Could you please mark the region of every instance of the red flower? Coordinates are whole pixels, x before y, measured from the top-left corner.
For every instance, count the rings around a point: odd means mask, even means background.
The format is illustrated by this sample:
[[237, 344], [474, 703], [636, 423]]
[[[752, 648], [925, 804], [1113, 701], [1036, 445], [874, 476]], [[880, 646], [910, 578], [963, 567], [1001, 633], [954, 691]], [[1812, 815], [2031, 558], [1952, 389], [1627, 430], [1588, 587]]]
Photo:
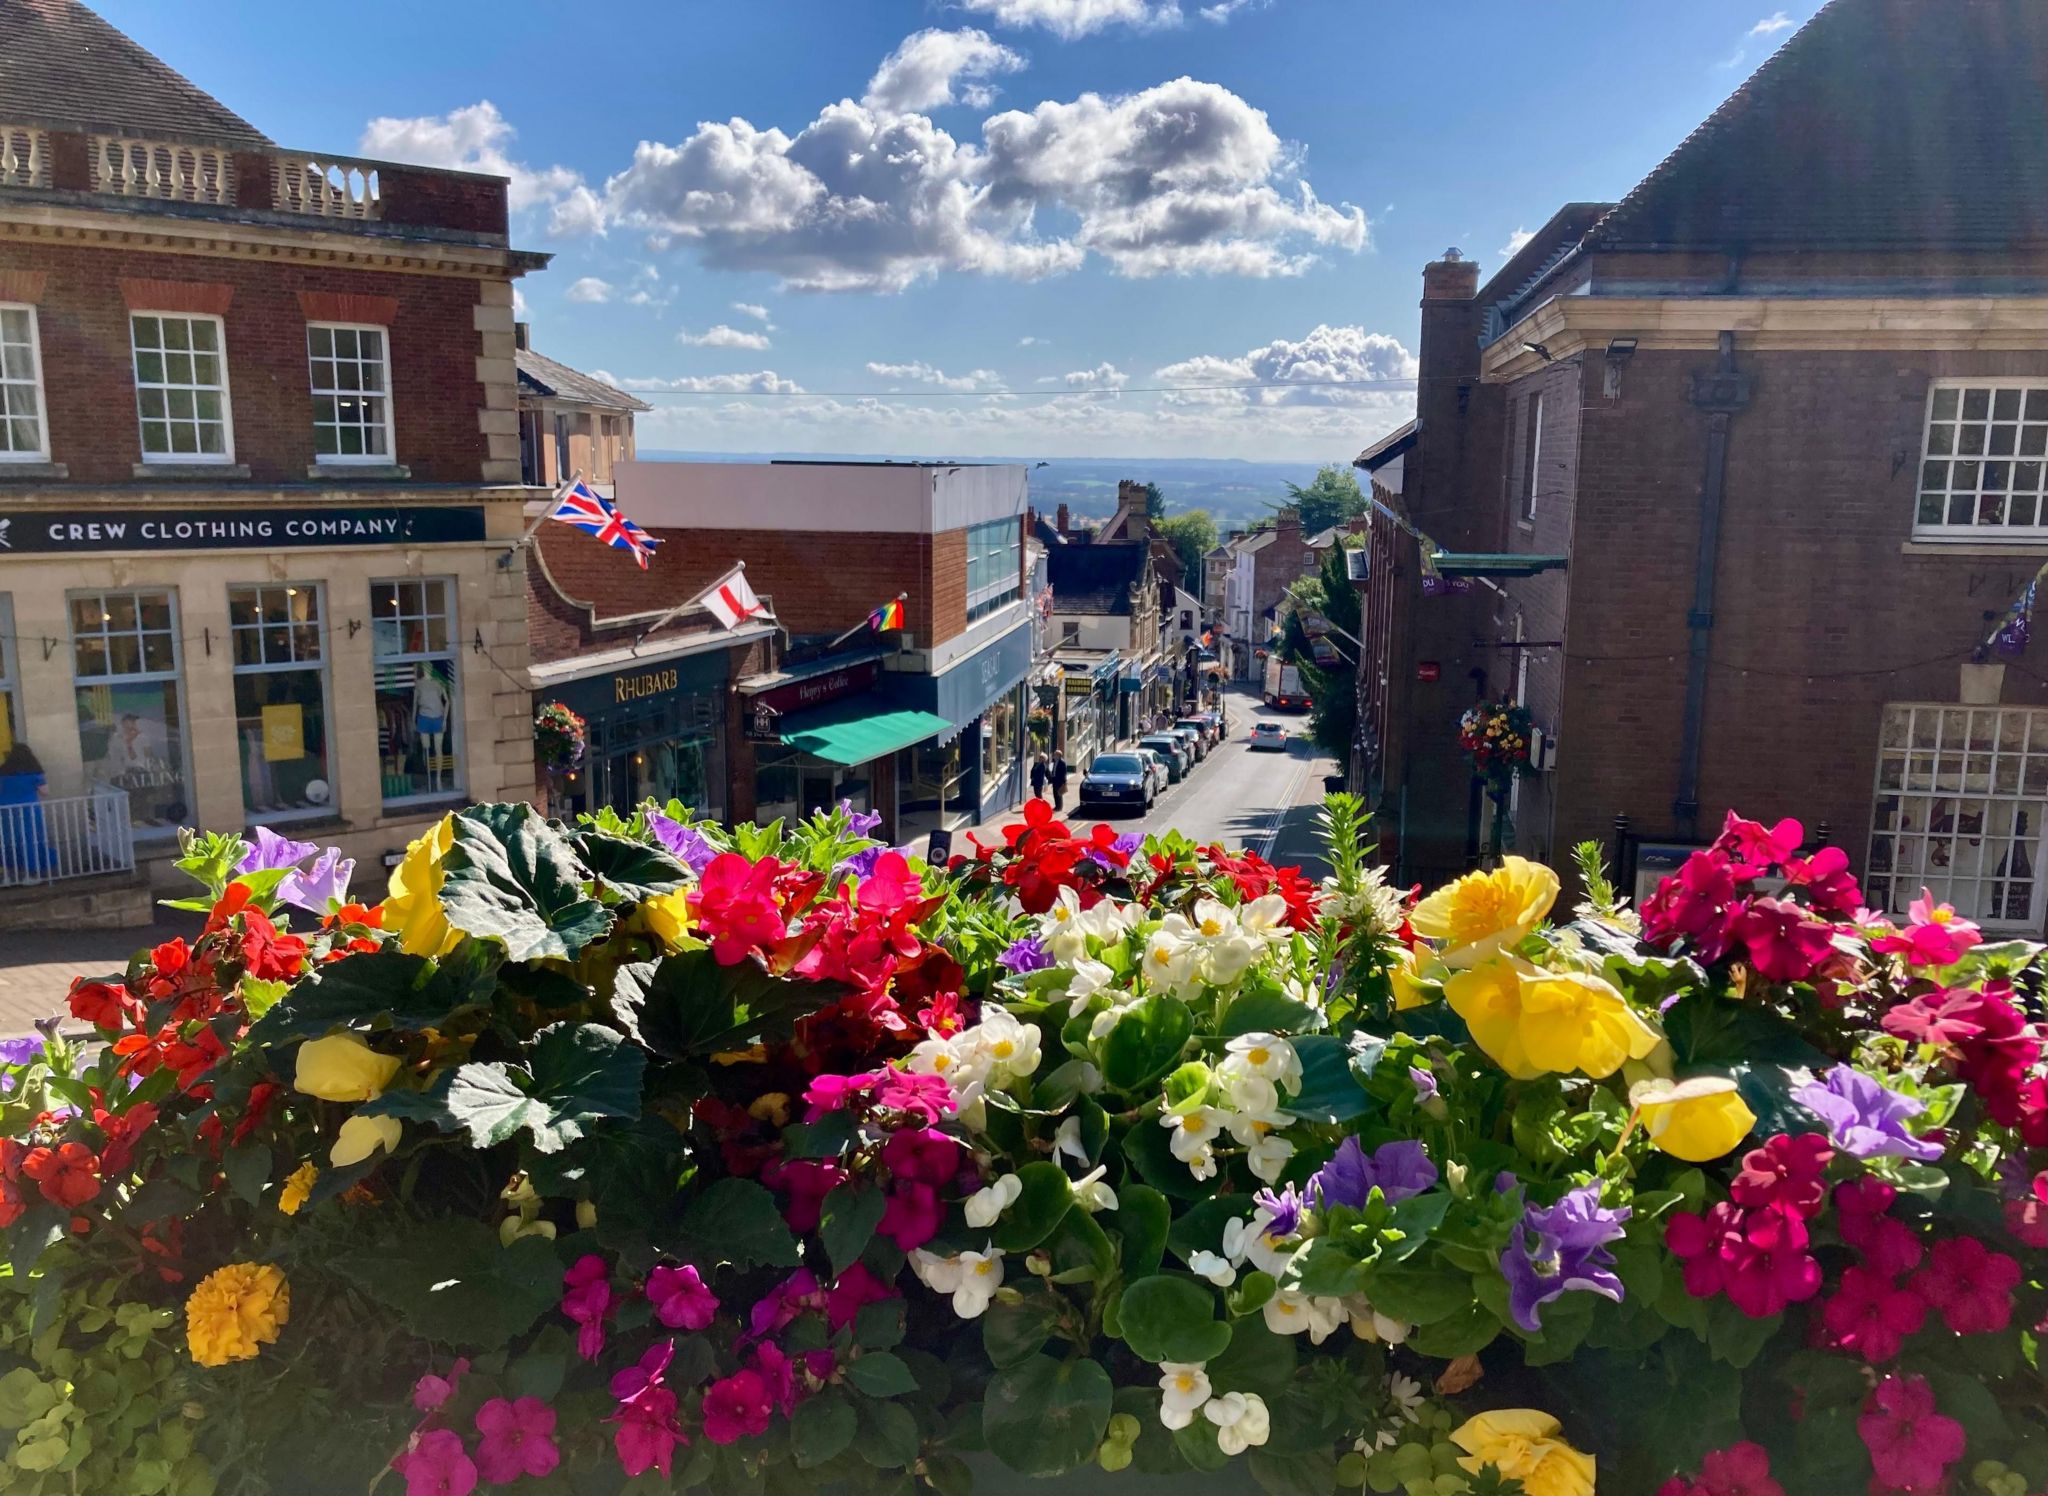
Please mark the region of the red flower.
[[1810, 1133], [1797, 1135], [1779, 1134], [1742, 1156], [1742, 1168], [1730, 1185], [1730, 1199], [1744, 1208], [1780, 1207], [1809, 1219], [1818, 1214], [1826, 1199], [1825, 1171], [1834, 1155], [1826, 1134]]
[[244, 909], [242, 947], [245, 969], [250, 976], [267, 981], [291, 981], [303, 971], [307, 949], [306, 942], [298, 936], [279, 933], [271, 920], [257, 908]]
[[0, 1177], [0, 1230], [12, 1227], [26, 1211], [27, 1203], [19, 1185], [11, 1178]]
[[1829, 926], [1814, 921], [1802, 906], [1791, 900], [1760, 896], [1752, 899], [1737, 924], [1737, 933], [1747, 950], [1751, 966], [1766, 979], [1778, 982], [1795, 982], [1809, 980], [1832, 950], [1832, 932]]
[[1898, 1490], [1933, 1491], [1941, 1486], [1948, 1467], [1961, 1458], [1967, 1445], [1962, 1424], [1937, 1412], [1933, 1393], [1922, 1377], [1887, 1376], [1874, 1390], [1858, 1420], [1858, 1432], [1869, 1451], [1876, 1476]]
[[1854, 1352], [1873, 1365], [1895, 1359], [1908, 1336], [1917, 1332], [1924, 1322], [1928, 1306], [1920, 1296], [1868, 1267], [1854, 1267], [1844, 1270], [1838, 1292], [1822, 1306], [1821, 1324], [1828, 1340], [1839, 1348]]
[[72, 1140], [54, 1148], [40, 1146], [29, 1149], [22, 1162], [22, 1173], [37, 1183], [44, 1197], [61, 1208], [74, 1209], [96, 1198], [101, 1191], [100, 1160], [87, 1145]]
[[854, 1321], [861, 1308], [868, 1304], [897, 1297], [896, 1292], [861, 1263], [856, 1262], [835, 1280], [825, 1294], [825, 1307], [828, 1329], [835, 1334]]
[[2011, 1320], [2014, 1290], [2022, 1277], [2019, 1262], [2006, 1254], [1993, 1252], [1975, 1237], [1956, 1237], [1936, 1242], [1929, 1265], [1907, 1285], [1929, 1306], [1939, 1311], [1950, 1330], [1959, 1335], [1990, 1333], [2006, 1329]]
[[1704, 961], [1711, 963], [1723, 958], [1734, 938], [1735, 925], [1742, 911], [1732, 864], [1725, 852], [1711, 849], [1691, 855], [1676, 874], [1663, 879], [1641, 909], [1646, 940], [1665, 949], [1683, 941]]
[[1822, 1284], [1820, 1266], [1807, 1250], [1809, 1238], [1804, 1218], [1773, 1205], [1748, 1211], [1728, 1201], [1713, 1205], [1705, 1214], [1678, 1213], [1667, 1224], [1665, 1238], [1668, 1249], [1682, 1261], [1685, 1286], [1692, 1297], [1705, 1298], [1724, 1293], [1741, 1312], [1759, 1319], [1782, 1311], [1788, 1304], [1812, 1298]]
[[121, 1175], [127, 1171], [140, 1138], [157, 1119], [160, 1110], [154, 1104], [144, 1103], [133, 1107], [123, 1114], [114, 1115], [96, 1107], [93, 1113], [94, 1122], [104, 1135], [106, 1140], [101, 1156], [101, 1167], [107, 1175]]
[[67, 1006], [73, 1016], [102, 1030], [119, 1031], [141, 1016], [141, 1005], [122, 987], [110, 983], [76, 978], [72, 983], [67, 999]]
[[701, 1407], [704, 1435], [712, 1444], [730, 1444], [743, 1437], [766, 1433], [773, 1408], [773, 1394], [767, 1382], [757, 1371], [743, 1370], [713, 1383], [705, 1393]]
[[1711, 1496], [1785, 1496], [1784, 1487], [1771, 1476], [1769, 1452], [1758, 1444], [1746, 1441], [1705, 1455], [1700, 1472], [1700, 1486]]
[[774, 857], [753, 864], [740, 854], [728, 852], [713, 858], [704, 870], [690, 901], [700, 930], [711, 939], [713, 955], [721, 965], [736, 965], [755, 949], [779, 943], [786, 933], [784, 912], [775, 899], [774, 884], [784, 868]]

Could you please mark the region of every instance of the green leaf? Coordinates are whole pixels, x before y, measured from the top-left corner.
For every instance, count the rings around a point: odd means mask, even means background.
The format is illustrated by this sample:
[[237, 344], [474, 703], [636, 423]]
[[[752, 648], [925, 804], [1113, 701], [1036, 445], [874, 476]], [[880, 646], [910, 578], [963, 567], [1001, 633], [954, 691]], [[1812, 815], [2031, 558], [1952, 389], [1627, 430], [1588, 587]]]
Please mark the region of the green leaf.
[[827, 1389], [797, 1405], [790, 1419], [790, 1440], [795, 1463], [799, 1469], [813, 1469], [837, 1457], [852, 1445], [857, 1429], [857, 1418], [853, 1407], [837, 1392]]
[[688, 870], [663, 848], [586, 827], [570, 833], [568, 839], [581, 863], [596, 883], [635, 903], [651, 896], [676, 892], [689, 882]]
[[1015, 1303], [993, 1301], [983, 1316], [982, 1330], [984, 1350], [991, 1364], [1000, 1369], [1021, 1364], [1041, 1351], [1060, 1320], [1059, 1302], [1049, 1293], [1027, 1293]]
[[1102, 1069], [1105, 1081], [1111, 1088], [1130, 1093], [1157, 1081], [1177, 1065], [1195, 1026], [1192, 1011], [1186, 1004], [1171, 996], [1152, 994], [1125, 1012], [1102, 1042]]
[[1237, 1392], [1255, 1393], [1269, 1400], [1277, 1398], [1293, 1380], [1298, 1360], [1296, 1337], [1275, 1334], [1266, 1328], [1262, 1319], [1246, 1318], [1232, 1323], [1229, 1348], [1208, 1363], [1207, 1370], [1213, 1389], [1219, 1393]]
[[1152, 1363], [1176, 1362], [1201, 1363], [1219, 1357], [1231, 1341], [1231, 1327], [1215, 1318], [1216, 1300], [1212, 1290], [1189, 1279], [1160, 1273], [1127, 1284], [1120, 1306], [1122, 1336], [1135, 1354]]
[[1298, 1034], [1320, 1026], [1316, 1010], [1299, 1000], [1286, 997], [1280, 989], [1268, 983], [1243, 991], [1229, 1003], [1218, 1026], [1218, 1034], [1227, 1038], [1255, 1032], [1283, 1035]]
[[1374, 1308], [1389, 1317], [1419, 1325], [1434, 1324], [1450, 1317], [1453, 1313], [1472, 1302], [1472, 1282], [1468, 1274], [1450, 1272], [1440, 1267], [1390, 1266], [1377, 1267], [1367, 1279], [1366, 1293]]
[[1217, 1196], [1201, 1200], [1181, 1213], [1172, 1221], [1167, 1237], [1169, 1248], [1185, 1262], [1200, 1250], [1221, 1254], [1223, 1234], [1229, 1220], [1249, 1218], [1254, 1208], [1252, 1200], [1245, 1196]]
[[1327, 1447], [1285, 1453], [1269, 1445], [1250, 1451], [1249, 1468], [1253, 1477], [1268, 1496], [1329, 1496], [1336, 1484], [1336, 1453]]
[[0, 1377], [0, 1428], [11, 1429], [20, 1428], [41, 1417], [60, 1400], [57, 1389], [44, 1381], [29, 1367], [17, 1366]]
[[1303, 1079], [1300, 1094], [1283, 1101], [1287, 1111], [1304, 1120], [1321, 1124], [1338, 1125], [1349, 1123], [1375, 1109], [1377, 1102], [1365, 1091], [1351, 1068], [1351, 1053], [1344, 1040], [1328, 1035], [1307, 1035], [1291, 1041], [1302, 1063]]
[[897, 1296], [863, 1305], [856, 1315], [853, 1326], [853, 1344], [865, 1350], [880, 1350], [892, 1347], [902, 1342], [906, 1330], [904, 1301]]
[[529, 1330], [560, 1303], [563, 1267], [552, 1242], [530, 1236], [501, 1247], [496, 1230], [479, 1222], [448, 1218], [412, 1227], [403, 1234], [337, 1257], [331, 1266], [370, 1297], [393, 1311], [410, 1335], [464, 1349], [497, 1350]]
[[907, 1408], [894, 1402], [867, 1401], [859, 1404], [858, 1417], [861, 1433], [860, 1452], [867, 1462], [882, 1468], [909, 1467], [917, 1461], [922, 1441], [915, 1418]]
[[1152, 1109], [1144, 1108], [1137, 1119], [1121, 1134], [1120, 1145], [1123, 1157], [1144, 1181], [1169, 1197], [1180, 1200], [1206, 1200], [1213, 1196], [1213, 1181], [1198, 1181], [1193, 1178], [1188, 1165], [1173, 1156], [1169, 1133]]
[[845, 1272], [858, 1258], [869, 1242], [886, 1209], [886, 1196], [880, 1188], [858, 1188], [850, 1184], [841, 1184], [830, 1191], [823, 1200], [820, 1215], [820, 1236], [831, 1264], [834, 1278]]
[[753, 1180], [731, 1177], [715, 1181], [685, 1207], [678, 1229], [683, 1239], [682, 1256], [700, 1263], [728, 1262], [741, 1267], [755, 1265], [795, 1267], [800, 1260], [797, 1242], [790, 1232], [770, 1191]]
[[1129, 1279], [1140, 1278], [1157, 1272], [1161, 1263], [1171, 1223], [1171, 1208], [1165, 1196], [1155, 1189], [1141, 1184], [1126, 1184], [1118, 1193], [1119, 1208], [1105, 1219], [1122, 1240], [1121, 1264], [1124, 1276]]
[[570, 839], [528, 803], [477, 805], [454, 815], [454, 842], [446, 857], [440, 900], [452, 927], [470, 935], [501, 939], [511, 960], [520, 961], [541, 957], [572, 958], [610, 930], [612, 912], [582, 892], [588, 876]]
[[1004, 1212], [993, 1233], [994, 1243], [1008, 1253], [1028, 1252], [1049, 1238], [1072, 1206], [1072, 1187], [1062, 1167], [1049, 1161], [1035, 1161], [1016, 1170], [1021, 1190], [1015, 1202]]
[[1346, 1240], [1328, 1236], [1313, 1238], [1290, 1258], [1281, 1279], [1285, 1286], [1312, 1296], [1342, 1298], [1363, 1289], [1366, 1268]]
[[445, 1112], [452, 1123], [467, 1128], [476, 1147], [492, 1147], [510, 1139], [523, 1129], [532, 1132], [537, 1151], [551, 1154], [587, 1135], [587, 1124], [602, 1119], [636, 1120], [646, 1055], [613, 1030], [598, 1025], [557, 1023], [539, 1031], [530, 1056], [530, 1071], [497, 1062], [469, 1063], [458, 1068], [446, 1087]]
[[1750, 1365], [1783, 1323], [1783, 1314], [1754, 1318], [1745, 1314], [1724, 1297], [1711, 1301], [1707, 1322], [1708, 1349], [1716, 1360], [1723, 1361], [1739, 1370]]
[[917, 1384], [908, 1367], [898, 1356], [886, 1351], [866, 1353], [846, 1363], [845, 1371], [848, 1382], [859, 1391], [871, 1397], [888, 1398], [915, 1391]]
[[6, 1237], [12, 1274], [18, 1280], [26, 1280], [48, 1247], [64, 1238], [69, 1225], [70, 1213], [52, 1204], [42, 1203], [27, 1209], [7, 1231]]
[[230, 1190], [235, 1197], [251, 1205], [260, 1204], [273, 1167], [272, 1151], [262, 1144], [250, 1143], [230, 1148], [223, 1158], [223, 1168]]
[[983, 1401], [983, 1431], [988, 1448], [1012, 1469], [1027, 1475], [1056, 1475], [1075, 1468], [1091, 1457], [1101, 1441], [1111, 1413], [1113, 1390], [1108, 1373], [1093, 1360], [1078, 1359], [1063, 1362], [1041, 1355], [1000, 1371], [990, 1381]]
[[296, 1038], [313, 1038], [341, 1026], [365, 1027], [384, 1019], [405, 1030], [444, 1026], [458, 1011], [489, 1005], [504, 954], [491, 942], [465, 940], [439, 959], [406, 954], [393, 947], [347, 955], [340, 960], [315, 967], [266, 1011], [250, 1030], [247, 1038], [254, 1045], [272, 1045]]
[[1479, 1352], [1501, 1332], [1501, 1322], [1479, 1302], [1472, 1302], [1464, 1309], [1435, 1323], [1417, 1329], [1406, 1343], [1408, 1348], [1422, 1355], [1446, 1359]]
[[622, 964], [615, 979], [612, 1010], [633, 1036], [661, 1057], [701, 1059], [715, 1052], [745, 1049], [755, 1042], [773, 1042], [788, 1038], [796, 1021], [834, 1002], [847, 990], [844, 984], [776, 978], [754, 959], [722, 967], [707, 948], [663, 956], [659, 961]]

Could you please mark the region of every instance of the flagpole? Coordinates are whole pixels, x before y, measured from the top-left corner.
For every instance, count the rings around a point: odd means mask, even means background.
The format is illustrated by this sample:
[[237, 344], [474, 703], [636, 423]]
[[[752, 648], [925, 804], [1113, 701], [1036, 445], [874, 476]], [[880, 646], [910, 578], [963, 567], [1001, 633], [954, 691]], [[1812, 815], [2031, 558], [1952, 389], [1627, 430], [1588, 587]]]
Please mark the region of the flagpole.
[[579, 469], [574, 476], [560, 485], [551, 495], [540, 515], [535, 518], [518, 540], [516, 547], [522, 549], [529, 545], [562, 497], [583, 478]]
[[[636, 654], [641, 644], [655, 631], [671, 620], [697, 606], [720, 584], [728, 577], [729, 573], [722, 574], [712, 583], [686, 601], [665, 612], [636, 637], [631, 647], [632, 652]], [[737, 560], [734, 569], [743, 573], [746, 567], [745, 560]]]
[[[864, 618], [861, 623], [855, 625], [834, 638], [825, 647], [826, 652], [835, 648], [867, 624], [868, 619]], [[907, 601], [908, 596], [907, 592], [901, 592], [892, 601], [900, 603]]]

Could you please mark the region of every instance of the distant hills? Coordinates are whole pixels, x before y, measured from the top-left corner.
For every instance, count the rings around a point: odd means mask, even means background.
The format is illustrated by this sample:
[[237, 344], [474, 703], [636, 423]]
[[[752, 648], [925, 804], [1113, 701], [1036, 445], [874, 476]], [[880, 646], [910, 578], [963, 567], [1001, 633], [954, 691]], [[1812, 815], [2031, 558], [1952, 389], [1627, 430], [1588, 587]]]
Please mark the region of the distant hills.
[[[1222, 529], [1243, 528], [1286, 500], [1289, 483], [1307, 485], [1318, 471], [1314, 464], [1187, 458], [1041, 458], [1021, 457], [968, 459], [977, 462], [1013, 462], [1030, 468], [1031, 503], [1048, 516], [1063, 501], [1076, 516], [1105, 518], [1113, 512], [1118, 481], [1126, 478], [1160, 485], [1170, 513], [1206, 509]], [[886, 461], [873, 454], [763, 453], [722, 453], [643, 449], [638, 455], [645, 460], [767, 462], [783, 458], [814, 461]], [[895, 453], [899, 460], [934, 460], [914, 458]]]

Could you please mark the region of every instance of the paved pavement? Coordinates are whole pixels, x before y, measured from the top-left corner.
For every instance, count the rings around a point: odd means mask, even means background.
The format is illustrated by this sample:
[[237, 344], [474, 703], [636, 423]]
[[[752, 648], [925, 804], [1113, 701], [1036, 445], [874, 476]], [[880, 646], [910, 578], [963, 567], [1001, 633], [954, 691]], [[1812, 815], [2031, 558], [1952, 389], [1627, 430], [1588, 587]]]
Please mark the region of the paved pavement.
[[0, 933], [0, 1037], [27, 1033], [36, 1021], [62, 1012], [73, 976], [97, 977], [123, 972], [131, 955], [182, 934], [189, 938], [197, 933], [202, 916], [174, 911], [161, 911], [157, 924], [132, 929]]

